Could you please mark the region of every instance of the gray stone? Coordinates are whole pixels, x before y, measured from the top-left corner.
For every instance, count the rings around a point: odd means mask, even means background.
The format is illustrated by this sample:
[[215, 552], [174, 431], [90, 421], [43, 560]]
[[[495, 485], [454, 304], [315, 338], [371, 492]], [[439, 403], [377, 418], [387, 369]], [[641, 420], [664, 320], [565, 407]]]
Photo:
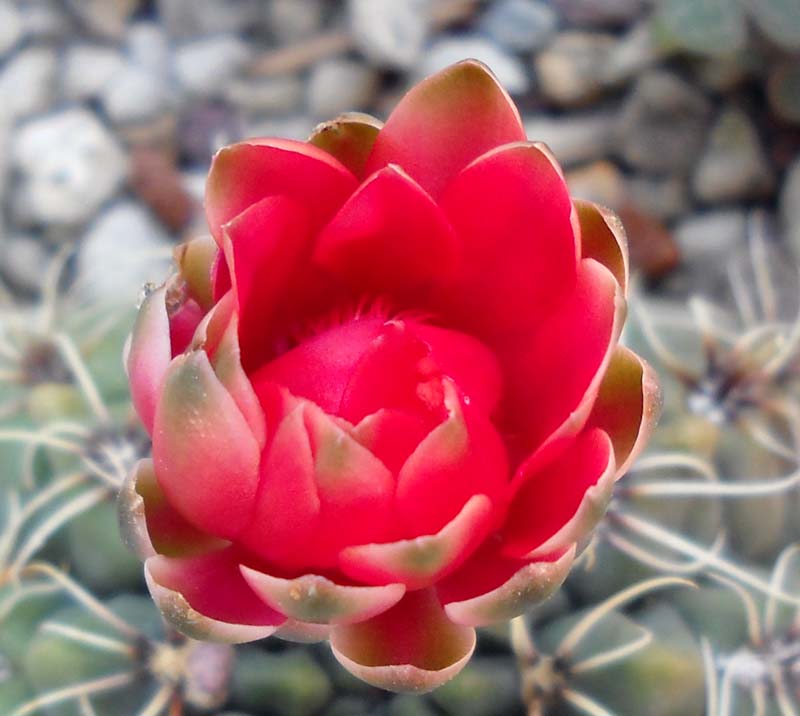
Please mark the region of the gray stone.
[[0, 58], [5, 57], [21, 39], [23, 34], [23, 21], [22, 16], [19, 10], [13, 3], [8, 0], [3, 0], [0, 4]]
[[260, 79], [235, 78], [225, 85], [224, 95], [228, 102], [248, 112], [272, 114], [287, 114], [296, 109], [302, 101], [304, 96], [304, 84], [297, 76], [280, 76]]
[[156, 117], [168, 108], [171, 94], [159, 75], [149, 72], [135, 64], [129, 64], [112, 78], [103, 91], [101, 101], [108, 117], [116, 124], [125, 124], [139, 122]]
[[407, 69], [416, 63], [420, 55], [429, 30], [429, 0], [349, 0], [348, 5], [350, 23], [356, 45], [367, 58], [380, 65]]
[[675, 225], [674, 237], [679, 246], [686, 264], [694, 270], [710, 266], [723, 267], [732, 254], [745, 243], [747, 232], [747, 218], [744, 210], [734, 209], [725, 209], [689, 215]]
[[328, 119], [346, 111], [363, 110], [369, 105], [379, 85], [379, 77], [375, 70], [360, 61], [341, 59], [329, 59], [316, 64], [312, 70], [308, 81], [307, 92], [307, 101], [309, 110], [314, 117], [321, 119]]
[[656, 41], [653, 34], [651, 24], [647, 19], [634, 26], [619, 39], [609, 51], [602, 73], [603, 82], [610, 85], [617, 85], [629, 80], [660, 60], [664, 55], [664, 50]]
[[540, 141], [547, 144], [560, 163], [565, 166], [570, 166], [601, 158], [607, 155], [611, 150], [616, 118], [612, 113], [605, 111], [596, 111], [589, 113], [571, 114], [558, 118], [544, 115], [530, 116], [525, 121], [526, 135], [533, 141]]
[[270, 0], [264, 10], [266, 23], [275, 39], [282, 44], [296, 42], [307, 38], [321, 29], [324, 21], [324, 4], [319, 0]]
[[162, 26], [154, 22], [141, 21], [133, 23], [128, 27], [126, 39], [131, 62], [138, 65], [149, 72], [163, 76], [168, 74], [170, 70], [171, 54], [170, 40]]
[[57, 40], [62, 38], [75, 36], [76, 30], [75, 23], [71, 15], [67, 13], [63, 3], [59, 0], [26, 0], [17, 3], [22, 14], [23, 36], [36, 40]]
[[21, 177], [18, 199], [22, 213], [35, 223], [77, 224], [88, 220], [100, 206], [116, 192], [124, 180], [127, 172], [126, 157], [114, 138], [93, 114], [83, 109], [68, 109], [52, 115], [31, 120], [20, 127], [14, 135], [12, 160]]
[[641, 13], [644, 4], [643, 0], [555, 0], [556, 7], [565, 19], [571, 23], [591, 27], [620, 25], [629, 23]]
[[13, 120], [46, 110], [54, 98], [57, 81], [58, 62], [55, 51], [48, 47], [33, 46], [19, 52], [7, 62], [0, 73], [0, 112]]
[[262, 0], [157, 0], [157, 7], [160, 18], [171, 36], [182, 39], [217, 33], [241, 33], [259, 22]]
[[219, 35], [189, 42], [179, 47], [175, 52], [174, 59], [176, 76], [183, 86], [190, 92], [203, 95], [213, 95], [223, 90], [225, 85], [244, 65], [248, 61], [250, 54], [248, 45], [241, 39], [232, 35]]
[[566, 173], [566, 180], [572, 196], [576, 198], [591, 201], [618, 211], [625, 203], [627, 199], [625, 181], [619, 169], [612, 163], [608, 161], [599, 161], [588, 165], [571, 170]]
[[81, 101], [95, 97], [100, 94], [114, 76], [121, 71], [124, 66], [124, 60], [122, 56], [116, 49], [103, 45], [76, 44], [66, 50], [62, 63], [61, 77], [62, 91], [65, 98], [71, 101]]
[[781, 225], [787, 240], [794, 250], [796, 257], [800, 258], [800, 156], [791, 165], [785, 175], [779, 198], [779, 210]]
[[665, 70], [653, 69], [641, 75], [623, 104], [617, 126], [617, 148], [623, 159], [634, 168], [660, 173], [685, 171], [692, 165], [702, 145], [708, 119], [711, 112], [711, 105], [705, 95], [673, 73]]
[[545, 98], [560, 106], [572, 106], [586, 103], [594, 98], [601, 92], [604, 85], [604, 74], [607, 63], [616, 41], [612, 35], [596, 33], [570, 31], [559, 34], [551, 44], [536, 56], [534, 62], [540, 89]]
[[524, 52], [537, 50], [546, 45], [557, 28], [558, 18], [551, 6], [538, 0], [501, 0], [492, 4], [482, 18], [479, 24], [480, 29], [496, 42], [509, 50]]
[[144, 284], [148, 282], [160, 283], [166, 275], [171, 261], [170, 241], [163, 229], [143, 207], [133, 202], [122, 202], [110, 207], [97, 218], [83, 239], [77, 256], [76, 277], [76, 289], [89, 300], [114, 302], [135, 305]]
[[82, 24], [92, 32], [107, 38], [117, 40], [123, 35], [128, 20], [139, 4], [140, 0], [67, 0], [67, 4], [75, 15], [80, 18]]
[[243, 136], [276, 136], [299, 140], [304, 140], [308, 138], [317, 123], [312, 117], [302, 114], [293, 114], [289, 116], [261, 119], [246, 124]]
[[48, 264], [49, 254], [40, 238], [26, 234], [10, 235], [3, 243], [2, 247], [3, 255], [2, 269], [5, 276], [15, 287], [19, 287], [32, 292], [37, 291], [41, 286], [44, 266]]
[[627, 178], [628, 193], [633, 204], [649, 215], [664, 220], [672, 219], [687, 212], [689, 205], [688, 190], [685, 180], [675, 176], [668, 176], [660, 177], [637, 174]]
[[711, 130], [707, 145], [696, 166], [692, 184], [695, 195], [701, 200], [709, 203], [753, 199], [769, 195], [774, 184], [774, 177], [772, 169], [761, 145], [756, 129], [745, 112], [737, 107], [729, 106], [722, 111]]
[[504, 88], [511, 94], [524, 94], [529, 89], [530, 79], [522, 62], [487, 39], [479, 36], [464, 35], [456, 37], [443, 37], [437, 41], [426, 51], [417, 68], [417, 75], [421, 78], [434, 73], [456, 62], [470, 58], [477, 59], [491, 68]]

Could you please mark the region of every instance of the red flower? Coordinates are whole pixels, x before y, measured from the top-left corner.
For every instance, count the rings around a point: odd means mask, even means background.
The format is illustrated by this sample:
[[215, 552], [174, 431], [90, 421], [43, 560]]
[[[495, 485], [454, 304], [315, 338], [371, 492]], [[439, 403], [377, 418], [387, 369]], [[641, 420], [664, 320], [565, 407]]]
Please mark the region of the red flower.
[[474, 626], [514, 617], [556, 589], [606, 506], [613, 484], [641, 446], [654, 412], [655, 382], [641, 359], [617, 344], [624, 317], [627, 256], [622, 229], [615, 216], [593, 205], [571, 201], [561, 171], [545, 146], [527, 141], [517, 110], [486, 67], [468, 60], [412, 88], [384, 125], [365, 115], [347, 115], [319, 127], [308, 142], [258, 138], [221, 149], [208, 177], [206, 209], [213, 239], [191, 241], [178, 251], [178, 273], [144, 300], [127, 360], [135, 406], [153, 438], [153, 460], [141, 462], [122, 494], [122, 516], [130, 540], [146, 559], [147, 584], [166, 617], [192, 637], [246, 641], [273, 633], [298, 640], [329, 636], [338, 659], [354, 674], [384, 688], [426, 690], [442, 683], [464, 666], [475, 644]]

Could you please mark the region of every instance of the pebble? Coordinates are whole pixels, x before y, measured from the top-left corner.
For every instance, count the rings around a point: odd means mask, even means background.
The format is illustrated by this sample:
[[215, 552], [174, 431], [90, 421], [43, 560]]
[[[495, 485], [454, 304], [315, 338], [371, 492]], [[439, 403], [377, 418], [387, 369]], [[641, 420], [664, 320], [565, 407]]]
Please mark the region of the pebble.
[[0, 4], [0, 59], [4, 58], [7, 53], [9, 53], [20, 40], [23, 34], [23, 21], [22, 16], [19, 10], [13, 3], [8, 0], [3, 0]]
[[693, 164], [702, 145], [711, 108], [711, 104], [704, 94], [672, 72], [660, 69], [647, 70], [639, 77], [622, 106], [617, 126], [617, 148], [623, 159], [634, 168], [656, 173], [679, 172], [688, 170]]
[[98, 217], [84, 237], [78, 252], [76, 270], [76, 285], [83, 296], [89, 300], [135, 305], [143, 285], [148, 282], [160, 283], [164, 279], [171, 261], [169, 237], [148, 211], [135, 202], [125, 201], [111, 206]]
[[551, 44], [535, 57], [534, 64], [540, 89], [544, 97], [557, 105], [566, 107], [584, 104], [595, 98], [603, 89], [605, 68], [616, 41], [614, 37], [607, 34], [569, 31], [559, 34]]
[[170, 100], [169, 90], [159, 75], [150, 72], [134, 64], [129, 64], [114, 76], [102, 92], [101, 101], [107, 115], [115, 124], [123, 124], [141, 122], [156, 117], [168, 108]]
[[54, 98], [57, 81], [58, 61], [54, 49], [42, 46], [31, 46], [19, 52], [6, 63], [0, 73], [0, 113], [12, 119], [17, 119], [46, 110]]
[[380, 79], [376, 71], [361, 61], [343, 59], [329, 59], [316, 64], [310, 74], [307, 86], [307, 100], [308, 108], [312, 115], [319, 119], [328, 119], [346, 111], [365, 110], [369, 105], [378, 88]]
[[402, 69], [408, 69], [415, 65], [420, 56], [429, 31], [429, 0], [349, 0], [347, 5], [350, 24], [356, 46], [366, 57], [378, 65]]
[[793, 124], [800, 125], [800, 65], [796, 58], [787, 60], [771, 69], [767, 83], [767, 94], [770, 106], [774, 113], [783, 120]]
[[724, 209], [688, 215], [677, 223], [674, 230], [674, 236], [680, 248], [687, 267], [693, 272], [701, 273], [705, 270], [713, 269], [716, 273], [720, 272], [730, 257], [745, 243], [747, 231], [747, 218], [745, 212], [739, 209]]
[[536, 0], [501, 0], [492, 4], [479, 22], [479, 28], [498, 44], [509, 50], [519, 52], [528, 52], [537, 50], [545, 46], [557, 28], [558, 16], [549, 4]]
[[27, 0], [23, 3], [16, 3], [22, 13], [23, 35], [35, 40], [57, 40], [69, 37], [74, 37], [77, 33], [73, 17], [67, 12], [63, 2], [59, 0]]
[[174, 159], [165, 152], [145, 146], [136, 146], [131, 150], [130, 165], [130, 185], [132, 190], [170, 232], [177, 234], [188, 224], [195, 210], [195, 202], [184, 185], [183, 179], [178, 172]]
[[637, 174], [627, 178], [627, 190], [633, 203], [649, 214], [662, 220], [669, 220], [687, 212], [689, 208], [689, 200], [687, 183], [681, 178], [676, 176], [656, 176]]
[[306, 39], [318, 31], [322, 27], [325, 16], [325, 8], [323, 3], [318, 0], [272, 0], [266, 4], [264, 10], [266, 23], [275, 39], [282, 44], [290, 44]]
[[606, 156], [611, 151], [616, 119], [613, 113], [605, 110], [586, 113], [572, 114], [561, 117], [553, 117], [546, 115], [533, 115], [525, 120], [525, 127], [528, 138], [533, 141], [540, 141], [547, 144], [558, 160], [564, 167], [580, 164]]
[[566, 180], [572, 196], [576, 198], [591, 201], [617, 211], [626, 201], [626, 184], [621, 172], [614, 164], [608, 161], [599, 161], [583, 167], [576, 168], [566, 173]]
[[614, 26], [627, 24], [640, 15], [643, 9], [644, 0], [555, 0], [555, 5], [558, 11], [568, 22], [578, 25], [591, 27]]
[[176, 75], [181, 84], [190, 92], [200, 95], [215, 95], [222, 91], [229, 80], [242, 68], [249, 58], [250, 54], [248, 46], [244, 41], [234, 35], [219, 35], [189, 42], [177, 48], [174, 57]]
[[127, 21], [137, 8], [140, 0], [67, 0], [67, 4], [71, 10], [81, 21], [84, 26], [92, 32], [108, 39], [117, 40], [124, 34]]
[[779, 202], [779, 211], [782, 228], [790, 245], [792, 246], [796, 256], [800, 259], [800, 158], [798, 156], [790, 166], [786, 173], [780, 193]]
[[157, 0], [156, 5], [159, 16], [171, 36], [178, 39], [185, 39], [217, 33], [237, 33], [245, 31], [259, 22], [262, 9], [262, 0]]
[[602, 81], [609, 85], [616, 85], [626, 82], [663, 58], [664, 51], [655, 40], [652, 30], [651, 24], [648, 20], [644, 20], [631, 28], [615, 43], [608, 53], [602, 73]]
[[170, 72], [171, 52], [171, 43], [163, 27], [154, 22], [148, 21], [139, 21], [131, 24], [128, 29], [126, 37], [126, 43], [131, 62], [151, 73], [164, 76]]
[[659, 279], [671, 273], [680, 262], [680, 249], [671, 232], [658, 218], [642, 210], [630, 201], [618, 210], [618, 214], [624, 226], [628, 240], [629, 252], [632, 266], [642, 271], [645, 276], [652, 279]]
[[124, 58], [116, 49], [103, 45], [87, 44], [81, 43], [68, 48], [62, 62], [61, 86], [64, 97], [71, 101], [81, 101], [93, 98], [100, 94], [114, 76], [124, 68]]
[[15, 286], [30, 292], [35, 292], [40, 289], [42, 281], [42, 268], [48, 264], [49, 255], [42, 242], [38, 237], [27, 234], [16, 234], [8, 237], [2, 244], [3, 257], [2, 270], [3, 274]]
[[23, 215], [34, 223], [77, 224], [88, 220], [100, 206], [114, 194], [125, 179], [127, 167], [125, 155], [115, 139], [93, 114], [83, 109], [67, 109], [51, 115], [30, 120], [17, 130], [12, 143], [13, 150], [12, 161], [22, 177], [18, 195]]
[[273, 114], [287, 114], [298, 108], [302, 102], [305, 95], [305, 87], [303, 82], [299, 77], [291, 75], [258, 79], [242, 78], [234, 78], [224, 87], [224, 97], [228, 102], [244, 111], [256, 113]]
[[774, 175], [763, 149], [755, 127], [746, 113], [738, 107], [728, 105], [720, 114], [711, 130], [707, 145], [699, 159], [693, 176], [692, 185], [695, 195], [702, 201], [712, 203], [760, 198], [768, 195], [774, 184]]
[[474, 35], [464, 35], [459, 37], [446, 36], [433, 43], [425, 53], [417, 68], [418, 79], [428, 76], [456, 62], [469, 58], [477, 59], [492, 69], [501, 84], [512, 95], [524, 94], [530, 88], [530, 79], [522, 62], [516, 57], [506, 52], [488, 39]]

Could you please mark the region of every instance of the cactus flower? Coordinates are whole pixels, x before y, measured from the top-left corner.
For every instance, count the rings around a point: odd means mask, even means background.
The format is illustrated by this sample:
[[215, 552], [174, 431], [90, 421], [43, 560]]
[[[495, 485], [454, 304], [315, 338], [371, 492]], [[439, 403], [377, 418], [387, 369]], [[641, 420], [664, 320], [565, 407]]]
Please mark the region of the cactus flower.
[[244, 642], [274, 634], [296, 640], [329, 639], [337, 659], [356, 676], [386, 689], [422, 691], [435, 688], [463, 668], [475, 646], [475, 627], [513, 618], [557, 589], [610, 499], [612, 486], [642, 446], [655, 412], [657, 388], [648, 366], [618, 342], [624, 319], [628, 261], [623, 230], [610, 211], [570, 199], [562, 172], [545, 146], [527, 140], [517, 109], [491, 73], [478, 62], [465, 60], [421, 82], [404, 97], [384, 125], [368, 115], [347, 114], [318, 127], [307, 142], [262, 137], [224, 147], [213, 159], [204, 200], [211, 236], [190, 241], [176, 251], [177, 272], [141, 305], [126, 359], [135, 408], [153, 438], [152, 460], [140, 461], [120, 495], [121, 522], [128, 541], [143, 558], [148, 588], [167, 619], [192, 638]]

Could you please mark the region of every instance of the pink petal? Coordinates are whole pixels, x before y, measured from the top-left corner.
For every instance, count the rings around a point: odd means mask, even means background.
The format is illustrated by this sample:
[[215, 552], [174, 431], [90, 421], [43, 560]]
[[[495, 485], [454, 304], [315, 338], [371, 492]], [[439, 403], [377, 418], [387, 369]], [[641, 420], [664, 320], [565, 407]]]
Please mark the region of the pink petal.
[[317, 241], [313, 256], [314, 262], [357, 291], [374, 292], [413, 300], [431, 283], [444, 280], [458, 269], [459, 247], [452, 229], [441, 209], [425, 191], [398, 166], [390, 165], [370, 176], [349, 199], [322, 232]]
[[252, 139], [223, 148], [213, 158], [206, 186], [205, 207], [210, 229], [218, 243], [222, 243], [222, 227], [228, 222], [252, 205], [271, 195], [286, 195], [298, 201], [309, 213], [312, 225], [317, 228], [327, 221], [355, 189], [357, 182], [351, 173], [328, 153], [312, 145], [287, 139]]
[[154, 423], [153, 458], [158, 480], [170, 503], [193, 525], [218, 537], [233, 538], [243, 527], [243, 517], [250, 514], [258, 482], [259, 446], [234, 400], [216, 376], [205, 353], [198, 351], [174, 359], [164, 381]]
[[366, 167], [367, 176], [391, 163], [399, 164], [434, 197], [438, 197], [451, 178], [476, 157], [499, 145], [525, 139], [525, 133], [516, 107], [492, 73], [482, 64], [472, 59], [451, 66], [413, 87], [394, 110], [379, 133]]
[[541, 145], [524, 141], [496, 148], [479, 157], [455, 178], [442, 196], [442, 205], [462, 244], [465, 265], [464, 276], [458, 285], [447, 289], [442, 298], [443, 308], [452, 319], [481, 335], [496, 336], [532, 328], [541, 324], [574, 286], [579, 249], [578, 242], [579, 231], [567, 187], [559, 168]]
[[142, 560], [159, 553], [168, 556], [190, 556], [219, 549], [227, 545], [224, 541], [200, 531], [184, 519], [168, 502], [156, 478], [152, 460], [144, 459], [137, 462], [121, 487], [118, 502], [119, 521], [123, 540]]
[[508, 476], [507, 458], [502, 440], [494, 427], [483, 414], [465, 403], [450, 380], [443, 380], [444, 402], [448, 412], [448, 417], [422, 441], [400, 470], [397, 483], [396, 510], [407, 536], [434, 534], [454, 518], [472, 496], [479, 494], [487, 495], [497, 506], [504, 500]]
[[475, 633], [473, 629], [455, 624], [447, 620], [433, 590], [420, 590], [408, 593], [397, 605], [370, 620], [351, 625], [333, 627], [331, 634], [331, 646], [338, 661], [351, 673], [370, 684], [392, 691], [411, 691], [421, 693], [437, 688], [457, 674], [467, 663], [475, 647]]
[[454, 622], [468, 626], [483, 626], [512, 619], [524, 613], [553, 594], [565, 580], [570, 570], [575, 554], [575, 546], [573, 545], [554, 561], [526, 561], [506, 559], [493, 548], [483, 550], [437, 588], [448, 618]]
[[583, 432], [553, 461], [541, 468], [523, 464], [515, 478], [514, 492], [503, 531], [503, 553], [516, 558], [542, 557], [563, 551], [567, 546], [585, 539], [604, 513], [611, 496], [616, 471], [613, 446], [607, 434], [600, 429], [591, 429]]
[[130, 384], [133, 404], [145, 428], [152, 436], [154, 416], [162, 382], [169, 366], [171, 358], [170, 327], [165, 301], [166, 288], [162, 287], [149, 294], [140, 307], [132, 333], [126, 363]]
[[625, 294], [628, 286], [629, 266], [627, 240], [624, 228], [618, 216], [608, 209], [586, 201], [575, 200], [575, 206], [580, 224], [581, 240], [581, 254], [583, 258], [593, 258], [607, 267], [616, 278]]
[[308, 142], [324, 150], [338, 160], [358, 178], [363, 178], [365, 165], [383, 123], [374, 117], [363, 113], [351, 112], [319, 125], [314, 130], [309, 138]]
[[484, 495], [475, 495], [468, 501], [459, 514], [436, 534], [388, 543], [359, 545], [345, 548], [340, 555], [340, 565], [345, 574], [357, 580], [371, 584], [403, 583], [410, 589], [417, 589], [432, 584], [458, 567], [485, 538], [491, 525], [492, 511], [491, 501]]
[[229, 549], [200, 556], [185, 558], [151, 557], [145, 563], [145, 577], [151, 594], [165, 618], [180, 632], [195, 639], [238, 643], [260, 639], [270, 635], [285, 621], [285, 617], [262, 602], [250, 588], [240, 573], [235, 553]]
[[347, 624], [369, 619], [393, 606], [402, 598], [406, 588], [401, 584], [388, 584], [384, 586], [347, 586], [338, 584], [323, 576], [308, 574], [291, 579], [276, 577], [257, 570], [242, 566], [242, 574], [250, 586], [266, 604], [294, 620], [319, 624]]
[[[191, 298], [187, 298], [178, 306], [169, 311], [170, 335], [171, 349], [173, 357], [183, 353], [190, 344], [194, 334], [204, 316], [204, 312], [198, 303]], [[169, 303], [169, 294], [166, 301]]]
[[644, 447], [657, 420], [661, 402], [660, 391], [656, 375], [648, 363], [625, 347], [617, 346], [599, 389], [598, 395], [586, 427], [597, 427], [608, 433], [614, 447], [617, 476], [624, 474]]
[[430, 431], [428, 422], [419, 416], [396, 409], [381, 409], [361, 420], [350, 433], [353, 437], [386, 465], [393, 474], [397, 473], [409, 456]]

